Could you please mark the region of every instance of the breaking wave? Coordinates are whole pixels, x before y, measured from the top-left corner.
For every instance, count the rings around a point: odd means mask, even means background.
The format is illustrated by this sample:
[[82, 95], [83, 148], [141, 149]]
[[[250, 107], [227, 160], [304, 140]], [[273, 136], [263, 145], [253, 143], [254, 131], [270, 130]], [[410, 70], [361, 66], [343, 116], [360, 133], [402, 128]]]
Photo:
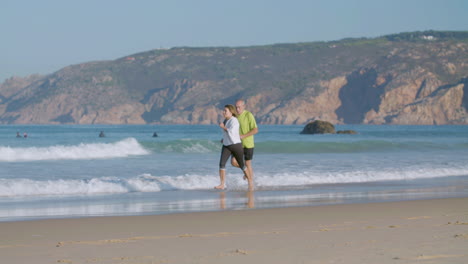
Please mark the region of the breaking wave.
[[[97, 177], [89, 179], [60, 179], [54, 180], [12, 179], [0, 179], [0, 197], [33, 196], [64, 195], [70, 196], [124, 193], [137, 192], [154, 192], [178, 190], [209, 190], [219, 183], [219, 178], [215, 175], [206, 175], [188, 174], [177, 176], [155, 176], [147, 173], [128, 178], [118, 177]], [[468, 175], [468, 167], [460, 167], [458, 168], [421, 169], [370, 171], [352, 171], [327, 173], [312, 171], [305, 171], [301, 173], [290, 173], [280, 172], [272, 174], [257, 173], [255, 179], [255, 187], [261, 189], [281, 189], [295, 187], [300, 187], [323, 184], [336, 184], [359, 183], [400, 180], [412, 180], [428, 178], [463, 176]], [[245, 190], [247, 186], [240, 173], [227, 173], [227, 190]]]
[[125, 157], [133, 155], [146, 155], [150, 152], [141, 146], [135, 138], [128, 138], [114, 143], [84, 143], [77, 145], [67, 146], [61, 145], [45, 147], [34, 147], [20, 148], [4, 147], [0, 146], [0, 162], [40, 161], [49, 160], [72, 160], [95, 159], [101, 159]]

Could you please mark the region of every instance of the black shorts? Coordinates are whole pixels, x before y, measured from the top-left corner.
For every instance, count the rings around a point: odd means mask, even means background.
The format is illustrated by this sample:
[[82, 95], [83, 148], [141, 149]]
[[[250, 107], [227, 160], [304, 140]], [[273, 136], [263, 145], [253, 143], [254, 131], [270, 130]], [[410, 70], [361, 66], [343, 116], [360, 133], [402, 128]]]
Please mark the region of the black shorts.
[[255, 148], [246, 148], [242, 149], [244, 150], [244, 159], [247, 160], [251, 160], [253, 159], [254, 149]]

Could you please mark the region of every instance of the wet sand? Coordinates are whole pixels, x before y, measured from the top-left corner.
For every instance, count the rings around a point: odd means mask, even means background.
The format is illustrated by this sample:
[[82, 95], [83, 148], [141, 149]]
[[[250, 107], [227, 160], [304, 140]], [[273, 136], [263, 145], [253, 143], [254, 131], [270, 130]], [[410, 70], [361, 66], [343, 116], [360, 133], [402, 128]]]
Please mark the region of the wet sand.
[[10, 222], [0, 222], [0, 262], [9, 264], [20, 263], [126, 263], [130, 264], [155, 263], [360, 263], [468, 263], [468, 198], [448, 199], [426, 200], [287, 208], [265, 209], [145, 216], [103, 217]]

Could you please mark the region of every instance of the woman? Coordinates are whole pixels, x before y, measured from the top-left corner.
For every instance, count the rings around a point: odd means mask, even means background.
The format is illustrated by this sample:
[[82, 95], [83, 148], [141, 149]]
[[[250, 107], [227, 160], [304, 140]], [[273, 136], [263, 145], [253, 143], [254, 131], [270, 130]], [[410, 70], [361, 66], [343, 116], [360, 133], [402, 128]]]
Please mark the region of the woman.
[[227, 161], [232, 154], [235, 157], [239, 164], [239, 168], [241, 168], [244, 174], [244, 178], [248, 181], [249, 190], [253, 190], [253, 182], [244, 163], [243, 149], [239, 133], [239, 123], [236, 117], [237, 115], [236, 108], [232, 105], [225, 105], [223, 113], [225, 120], [218, 125], [223, 129], [223, 137], [222, 141], [223, 145], [220, 160], [219, 167], [220, 185], [216, 186], [215, 189], [225, 189], [225, 166]]

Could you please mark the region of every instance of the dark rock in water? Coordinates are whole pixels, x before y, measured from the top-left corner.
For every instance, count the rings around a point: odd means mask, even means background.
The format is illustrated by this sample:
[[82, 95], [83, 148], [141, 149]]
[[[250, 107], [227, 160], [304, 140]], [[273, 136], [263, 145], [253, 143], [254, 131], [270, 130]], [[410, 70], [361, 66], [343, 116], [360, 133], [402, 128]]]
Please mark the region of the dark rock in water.
[[317, 120], [306, 125], [301, 133], [302, 134], [333, 134], [335, 133], [335, 129], [334, 125], [329, 122]]
[[341, 130], [336, 132], [338, 134], [357, 134], [357, 132], [353, 130]]

